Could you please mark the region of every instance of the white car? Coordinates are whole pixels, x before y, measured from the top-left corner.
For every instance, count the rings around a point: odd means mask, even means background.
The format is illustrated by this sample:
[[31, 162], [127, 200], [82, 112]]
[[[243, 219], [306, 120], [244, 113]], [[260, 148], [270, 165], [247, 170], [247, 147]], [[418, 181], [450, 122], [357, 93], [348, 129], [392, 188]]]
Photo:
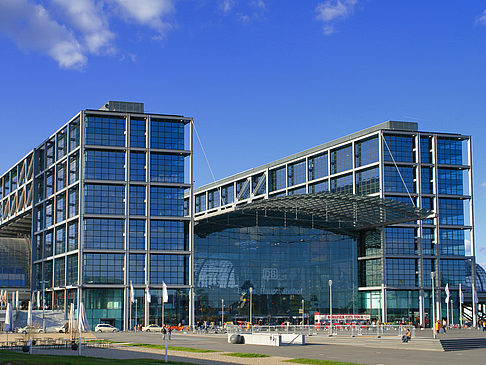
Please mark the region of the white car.
[[118, 328], [115, 327], [109, 324], [97, 324], [95, 328], [95, 332], [117, 332], [119, 331]]
[[54, 332], [59, 333], [67, 333], [68, 331], [68, 323], [66, 323], [60, 326], [55, 328], [54, 331]]
[[[27, 334], [29, 331], [29, 326], [24, 326], [26, 327], [18, 328], [17, 331], [18, 333]], [[31, 333], [44, 333], [43, 329], [42, 328], [32, 327], [30, 329]]]
[[143, 327], [142, 326], [142, 331], [147, 332], [161, 332], [163, 328], [156, 324], [150, 324], [150, 325]]

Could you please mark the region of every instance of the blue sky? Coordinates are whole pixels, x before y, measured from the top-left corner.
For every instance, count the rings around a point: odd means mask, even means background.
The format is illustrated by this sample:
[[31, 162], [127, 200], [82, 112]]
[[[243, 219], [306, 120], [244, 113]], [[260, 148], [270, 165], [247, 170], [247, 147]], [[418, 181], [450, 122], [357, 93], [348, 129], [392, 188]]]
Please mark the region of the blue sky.
[[[216, 178], [221, 178], [325, 142], [387, 120], [418, 121], [420, 130], [455, 132], [473, 135], [476, 237], [479, 262], [486, 266], [486, 230], [482, 226], [486, 213], [486, 145], [483, 141], [486, 110], [486, 1], [444, 1], [310, 0], [304, 1], [262, 0], [0, 0], [0, 82], [3, 91], [0, 99], [1, 117], [0, 169], [2, 173], [78, 111], [85, 108], [98, 108], [107, 100], [145, 101], [146, 111], [193, 116]], [[213, 180], [198, 146], [196, 152], [196, 187]]]

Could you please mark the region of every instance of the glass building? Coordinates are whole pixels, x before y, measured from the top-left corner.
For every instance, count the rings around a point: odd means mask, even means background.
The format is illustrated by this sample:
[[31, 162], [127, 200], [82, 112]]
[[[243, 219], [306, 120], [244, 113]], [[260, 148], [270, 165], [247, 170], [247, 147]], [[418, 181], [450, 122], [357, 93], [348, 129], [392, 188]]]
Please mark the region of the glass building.
[[[113, 102], [109, 101], [99, 110], [83, 110], [77, 114], [0, 178], [0, 237], [28, 236], [32, 246], [25, 251], [32, 254], [22, 261], [5, 263], [3, 253], [0, 260], [0, 287], [29, 287], [35, 293], [39, 292], [48, 308], [64, 310], [72, 303], [84, 302], [90, 324], [110, 323], [121, 329], [129, 329], [129, 318], [140, 323], [161, 323], [161, 295], [163, 281], [168, 285], [169, 302], [165, 304], [165, 316], [168, 322], [188, 321], [189, 315], [189, 290], [191, 286], [192, 236], [193, 224], [191, 218], [184, 216], [184, 192], [192, 193], [192, 141], [193, 119], [175, 115], [146, 114], [142, 103]], [[130, 285], [132, 281], [137, 304], [130, 305]], [[13, 270], [18, 280], [4, 280], [5, 272], [9, 274]], [[147, 301], [146, 286], [151, 293], [151, 303]], [[25, 260], [32, 260], [25, 266]]]
[[[274, 322], [302, 317], [298, 310], [304, 306], [305, 316], [310, 319], [315, 312], [329, 312], [329, 280], [332, 280], [334, 313], [368, 314], [384, 322], [403, 320], [429, 325], [432, 318], [432, 271], [434, 276], [439, 314], [446, 315], [444, 287], [449, 284], [452, 299], [457, 303], [459, 285], [471, 292], [472, 280], [466, 281], [466, 271], [475, 273], [471, 136], [419, 131], [417, 123], [389, 121], [259, 167], [229, 177], [196, 189], [194, 193], [194, 205], [189, 205], [190, 197], [186, 194], [186, 214], [195, 213], [195, 252], [194, 277], [196, 320], [220, 321], [223, 305], [226, 320], [249, 319], [249, 296], [253, 302], [253, 319]], [[374, 203], [373, 198], [385, 205], [380, 214], [374, 215], [362, 210]], [[317, 196], [320, 203], [310, 210], [309, 199]], [[333, 198], [341, 203], [332, 206], [328, 204]], [[346, 201], [354, 202], [346, 209]], [[300, 203], [295, 197], [304, 197]], [[454, 317], [459, 319], [456, 307]]]

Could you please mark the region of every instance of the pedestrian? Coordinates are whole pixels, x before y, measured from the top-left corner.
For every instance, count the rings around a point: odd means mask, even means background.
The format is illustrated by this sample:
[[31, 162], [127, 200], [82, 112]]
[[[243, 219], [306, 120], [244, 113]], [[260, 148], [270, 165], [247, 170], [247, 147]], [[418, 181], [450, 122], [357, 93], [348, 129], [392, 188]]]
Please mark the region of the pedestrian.
[[164, 340], [166, 339], [167, 329], [165, 325], [164, 325], [162, 329], [163, 339]]
[[443, 318], [442, 321], [442, 326], [444, 334], [446, 333], [447, 326], [447, 322], [445, 318]]
[[434, 324], [434, 329], [436, 333], [439, 333], [440, 329], [440, 322], [438, 319]]
[[168, 326], [168, 338], [170, 342], [171, 339], [172, 327], [170, 326]]
[[405, 334], [402, 338], [402, 342], [406, 343], [410, 341], [411, 338], [411, 334], [410, 329], [407, 329], [406, 333]]

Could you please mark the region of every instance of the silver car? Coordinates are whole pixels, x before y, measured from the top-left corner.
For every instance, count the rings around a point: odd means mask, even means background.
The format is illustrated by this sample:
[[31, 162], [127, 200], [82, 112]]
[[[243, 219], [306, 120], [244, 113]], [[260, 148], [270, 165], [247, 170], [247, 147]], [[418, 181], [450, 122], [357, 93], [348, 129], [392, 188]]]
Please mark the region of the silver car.
[[117, 332], [119, 331], [118, 328], [115, 327], [109, 324], [97, 324], [95, 328], [95, 332]]
[[163, 328], [156, 324], [150, 324], [150, 325], [143, 327], [142, 326], [142, 331], [147, 332], [161, 332]]

